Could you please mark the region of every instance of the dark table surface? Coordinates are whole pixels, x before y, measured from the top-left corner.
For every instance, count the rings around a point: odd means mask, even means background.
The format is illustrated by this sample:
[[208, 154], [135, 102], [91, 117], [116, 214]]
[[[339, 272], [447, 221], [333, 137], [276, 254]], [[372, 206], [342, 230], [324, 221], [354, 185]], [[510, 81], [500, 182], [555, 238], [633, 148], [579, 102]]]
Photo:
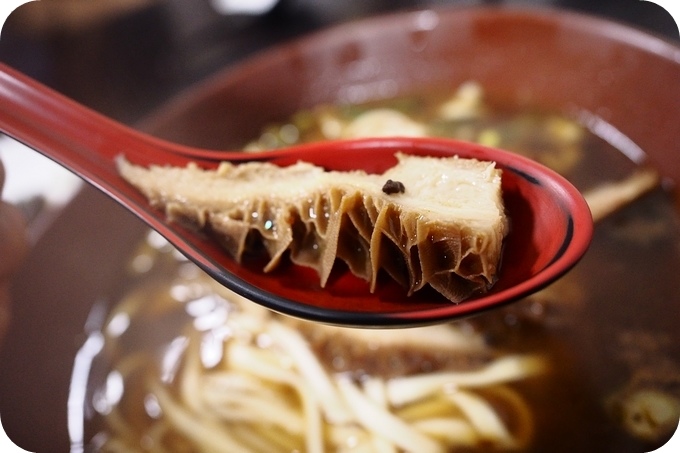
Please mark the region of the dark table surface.
[[[140, 5], [121, 12], [107, 14], [103, 5], [101, 12], [88, 14], [82, 8], [79, 15], [71, 10], [79, 4], [92, 3], [75, 0], [61, 0], [70, 11], [59, 15], [59, 0], [49, 2], [31, 2], [21, 7], [10, 16], [3, 29], [0, 41], [0, 59], [69, 96], [101, 112], [127, 123], [133, 123], [172, 95], [221, 68], [264, 48], [332, 24], [387, 12], [435, 7], [494, 4], [518, 6], [563, 8], [606, 17], [638, 27], [669, 39], [679, 41], [678, 28], [670, 14], [654, 3], [637, 0], [488, 0], [484, 1], [428, 0], [281, 0], [267, 13], [254, 16], [220, 14], [213, 9], [209, 0], [137, 0]], [[48, 15], [48, 26], [38, 20], [43, 15]], [[134, 5], [135, 0], [127, 0], [121, 3]], [[101, 5], [116, 3], [108, 0]]]

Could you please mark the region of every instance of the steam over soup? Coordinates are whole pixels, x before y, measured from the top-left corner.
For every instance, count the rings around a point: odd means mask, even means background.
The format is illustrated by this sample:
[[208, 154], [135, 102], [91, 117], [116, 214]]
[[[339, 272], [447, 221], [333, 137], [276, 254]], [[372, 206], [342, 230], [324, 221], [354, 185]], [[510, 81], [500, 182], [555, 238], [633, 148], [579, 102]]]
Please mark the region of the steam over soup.
[[[75, 368], [74, 383], [86, 373], [90, 381], [83, 401], [72, 406], [72, 423], [84, 420], [84, 436], [74, 436], [74, 443], [97, 451], [352, 452], [579, 451], [641, 452], [655, 449], [671, 437], [680, 416], [680, 342], [677, 316], [667, 316], [660, 326], [658, 312], [676, 310], [680, 285], [675, 275], [680, 267], [680, 220], [670, 194], [661, 188], [657, 174], [632, 162], [627, 155], [590, 131], [597, 118], [509, 108], [484, 100], [480, 86], [467, 83], [449, 98], [438, 93], [359, 106], [323, 106], [296, 114], [287, 122], [269, 127], [247, 147], [251, 151], [305, 141], [392, 133], [429, 134], [472, 140], [526, 154], [561, 172], [584, 192], [598, 221], [594, 242], [583, 260], [568, 274], [549, 287], [511, 306], [454, 323], [406, 330], [359, 330], [319, 325], [274, 314], [222, 288], [181, 257], [154, 232], [134, 253], [122, 295], [110, 307], [101, 328], [90, 332], [86, 345], [102, 346], [89, 367]], [[73, 397], [83, 391], [74, 384]], [[91, 353], [84, 346], [80, 358]]]

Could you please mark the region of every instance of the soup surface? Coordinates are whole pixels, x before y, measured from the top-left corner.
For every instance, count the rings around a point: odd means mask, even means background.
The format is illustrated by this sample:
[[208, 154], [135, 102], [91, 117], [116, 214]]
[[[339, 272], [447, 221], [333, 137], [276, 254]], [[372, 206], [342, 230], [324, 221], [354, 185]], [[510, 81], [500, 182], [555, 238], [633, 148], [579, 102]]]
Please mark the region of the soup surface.
[[76, 361], [70, 418], [73, 450], [128, 451], [318, 452], [573, 451], [644, 452], [662, 445], [674, 431], [680, 416], [680, 348], [678, 308], [680, 253], [680, 220], [670, 193], [662, 189], [654, 173], [643, 168], [641, 151], [610, 127], [591, 115], [508, 108], [485, 99], [482, 87], [468, 82], [452, 93], [434, 93], [360, 106], [319, 106], [266, 129], [245, 148], [252, 151], [308, 141], [376, 135], [435, 135], [474, 141], [524, 154], [560, 172], [585, 193], [597, 222], [593, 244], [583, 260], [565, 277], [538, 293], [509, 307], [450, 324], [403, 330], [358, 330], [317, 325], [273, 314], [215, 284], [153, 232], [132, 256], [127, 279], [109, 304], [95, 306], [86, 342]]

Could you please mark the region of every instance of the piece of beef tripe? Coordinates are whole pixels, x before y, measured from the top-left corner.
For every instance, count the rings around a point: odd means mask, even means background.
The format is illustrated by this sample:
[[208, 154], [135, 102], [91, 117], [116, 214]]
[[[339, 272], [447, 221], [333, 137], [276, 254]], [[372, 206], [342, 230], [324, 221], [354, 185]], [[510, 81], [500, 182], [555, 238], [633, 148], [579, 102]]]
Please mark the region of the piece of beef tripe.
[[222, 163], [216, 170], [204, 170], [193, 164], [183, 167], [152, 166], [148, 168], [134, 165], [121, 156], [117, 161], [120, 174], [145, 195], [153, 206], [165, 211], [170, 221], [188, 221], [216, 235], [230, 255], [240, 261], [256, 244], [268, 254], [269, 261], [263, 271], [273, 270], [286, 256], [296, 264], [316, 268], [322, 287], [326, 284], [337, 259], [344, 261], [353, 273], [369, 282], [373, 292], [376, 288], [378, 274], [384, 272], [404, 286], [410, 294], [428, 285], [453, 302], [460, 302], [474, 293], [487, 291], [496, 281], [503, 240], [509, 228], [502, 200], [501, 173], [494, 163], [455, 157], [425, 157], [397, 154], [398, 163], [383, 174], [368, 174], [362, 171], [341, 172], [331, 171], [303, 162], [286, 167], [260, 162], [238, 164]]

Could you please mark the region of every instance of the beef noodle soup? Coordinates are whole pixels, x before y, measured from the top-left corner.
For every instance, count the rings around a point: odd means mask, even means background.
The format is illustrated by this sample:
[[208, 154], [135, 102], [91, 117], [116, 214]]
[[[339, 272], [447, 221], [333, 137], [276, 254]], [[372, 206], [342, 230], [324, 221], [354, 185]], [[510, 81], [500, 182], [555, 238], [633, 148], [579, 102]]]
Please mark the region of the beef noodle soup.
[[74, 451], [295, 452], [587, 451], [643, 452], [659, 447], [673, 434], [680, 415], [680, 346], [677, 311], [680, 283], [675, 276], [680, 265], [680, 218], [656, 174], [643, 166], [643, 152], [617, 131], [587, 112], [551, 112], [494, 105], [475, 83], [466, 83], [452, 94], [433, 93], [360, 106], [319, 106], [263, 130], [245, 149], [250, 152], [307, 141], [381, 135], [434, 135], [469, 140], [522, 153], [551, 167], [570, 179], [587, 197], [597, 223], [592, 248], [572, 271], [551, 286], [508, 307], [450, 324], [400, 330], [361, 330], [318, 325], [273, 314], [217, 285], [152, 232], [131, 257], [127, 278], [109, 304], [95, 306], [85, 342], [76, 360], [69, 409], [69, 423]]

